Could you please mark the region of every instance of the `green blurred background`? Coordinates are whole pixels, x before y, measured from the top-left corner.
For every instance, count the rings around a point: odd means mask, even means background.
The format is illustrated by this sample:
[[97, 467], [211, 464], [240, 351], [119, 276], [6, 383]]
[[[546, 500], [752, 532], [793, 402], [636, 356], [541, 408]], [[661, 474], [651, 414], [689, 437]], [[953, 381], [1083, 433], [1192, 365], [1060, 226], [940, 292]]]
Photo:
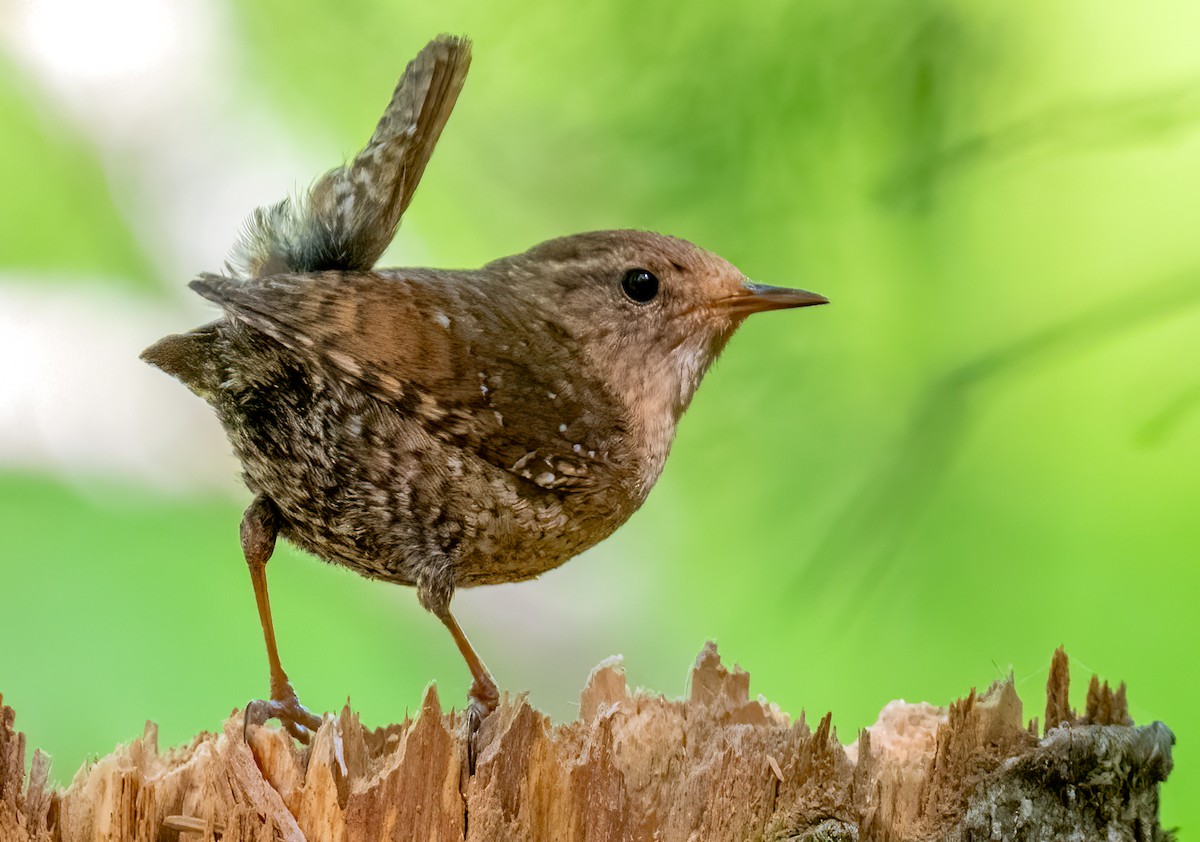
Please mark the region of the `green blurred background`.
[[[723, 2], [566, 4], [357, 0], [351, 3], [15, 0], [0, 11], [0, 688], [32, 743], [53, 753], [57, 781], [155, 719], [167, 744], [216, 727], [231, 708], [267, 691], [265, 656], [236, 528], [248, 498], [208, 407], [135, 357], [149, 341], [212, 317], [184, 288], [192, 274], [218, 268], [247, 211], [296, 189], [355, 151], [368, 136], [404, 64], [429, 37], [446, 30], [475, 38], [475, 69], [386, 263], [473, 266], [565, 232], [637, 226], [687, 237], [727, 257], [758, 281], [817, 289], [835, 302], [818, 310], [755, 317], [732, 342], [686, 416], [665, 475], [646, 506], [610, 541], [538, 582], [459, 593], [457, 613], [501, 683], [560, 719], [571, 718], [590, 665], [623, 652], [633, 682], [677, 695], [705, 638], [752, 672], [753, 688], [795, 714], [831, 710], [845, 742], [893, 697], [942, 703], [1013, 670], [1029, 716], [1040, 716], [1049, 655], [1061, 643], [1073, 658], [1076, 704], [1092, 672], [1128, 683], [1134, 719], [1166, 721], [1177, 734], [1176, 770], [1164, 793], [1163, 820], [1189, 837], [1200, 820], [1195, 672], [1200, 444], [1200, 50], [1200, 8], [1194, 2], [764, 2], [742, 10]], [[447, 704], [460, 702], [469, 678], [449, 637], [407, 590], [367, 582], [284, 548], [269, 569], [282, 658], [306, 704], [328, 710], [350, 698], [370, 724], [396, 720], [417, 707], [424, 684], [436, 679]]]

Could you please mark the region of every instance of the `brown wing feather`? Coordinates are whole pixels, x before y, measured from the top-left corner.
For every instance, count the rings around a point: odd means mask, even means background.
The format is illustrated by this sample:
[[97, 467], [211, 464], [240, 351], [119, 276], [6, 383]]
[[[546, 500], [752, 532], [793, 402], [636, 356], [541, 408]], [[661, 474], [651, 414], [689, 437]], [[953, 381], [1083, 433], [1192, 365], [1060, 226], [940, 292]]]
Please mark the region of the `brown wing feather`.
[[[513, 325], [514, 314], [490, 308], [477, 296], [468, 309], [456, 297], [472, 281], [471, 274], [407, 269], [404, 275], [329, 272], [311, 275], [283, 275], [247, 281], [205, 275], [190, 284], [195, 291], [222, 306], [228, 315], [274, 338], [299, 359], [325, 375], [354, 385], [425, 425], [434, 435], [478, 454], [483, 459], [546, 488], [568, 491], [599, 488], [610, 481], [625, 430], [599, 380], [580, 376], [582, 362], [572, 339], [552, 326]], [[494, 340], [506, 335], [523, 337], [511, 346]]]

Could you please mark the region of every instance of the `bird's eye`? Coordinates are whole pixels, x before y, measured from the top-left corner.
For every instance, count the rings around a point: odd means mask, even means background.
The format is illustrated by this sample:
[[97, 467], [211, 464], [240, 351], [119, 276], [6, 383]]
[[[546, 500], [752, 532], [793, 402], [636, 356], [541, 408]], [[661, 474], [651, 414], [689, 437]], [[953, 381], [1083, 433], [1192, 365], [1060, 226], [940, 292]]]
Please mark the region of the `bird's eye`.
[[622, 289], [626, 296], [633, 301], [640, 304], [649, 303], [659, 292], [659, 279], [647, 269], [635, 268], [626, 272], [622, 280]]

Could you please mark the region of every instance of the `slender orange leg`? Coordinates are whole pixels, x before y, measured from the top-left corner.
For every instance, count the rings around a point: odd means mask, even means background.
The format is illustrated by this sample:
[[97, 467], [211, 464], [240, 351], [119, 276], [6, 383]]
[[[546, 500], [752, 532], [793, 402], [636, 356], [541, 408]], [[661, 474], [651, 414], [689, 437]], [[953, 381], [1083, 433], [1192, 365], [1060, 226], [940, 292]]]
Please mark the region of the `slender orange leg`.
[[297, 696], [281, 664], [277, 649], [266, 579], [266, 566], [273, 552], [278, 531], [279, 518], [277, 509], [269, 498], [260, 494], [246, 511], [241, 524], [241, 543], [250, 574], [267, 651], [270, 673], [270, 700], [253, 700], [247, 704], [244, 715], [244, 735], [251, 724], [260, 725], [273, 718], [279, 719], [287, 731], [302, 742], [308, 743], [311, 735], [320, 725], [321, 719], [299, 703]]
[[471, 673], [473, 680], [469, 693], [473, 709], [477, 704], [483, 719], [497, 708], [499, 696], [497, 685], [452, 614], [447, 609], [441, 618], [448, 629], [465, 660]]
[[437, 614], [449, 630], [473, 677], [473, 681], [468, 694], [470, 702], [467, 725], [468, 737], [468, 765], [470, 773], [474, 774], [476, 755], [475, 737], [484, 719], [496, 709], [499, 699], [499, 693], [496, 683], [448, 608]]

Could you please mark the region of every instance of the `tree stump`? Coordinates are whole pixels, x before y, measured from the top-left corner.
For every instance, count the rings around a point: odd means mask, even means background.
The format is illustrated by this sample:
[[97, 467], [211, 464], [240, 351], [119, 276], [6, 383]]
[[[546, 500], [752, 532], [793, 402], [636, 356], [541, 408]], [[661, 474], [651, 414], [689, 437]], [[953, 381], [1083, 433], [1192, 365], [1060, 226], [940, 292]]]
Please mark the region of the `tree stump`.
[[595, 668], [582, 694], [579, 720], [555, 726], [523, 697], [506, 699], [478, 733], [476, 768], [469, 771], [462, 713], [444, 713], [431, 685], [416, 718], [369, 731], [349, 708], [326, 718], [310, 746], [302, 747], [275, 728], [254, 729], [244, 741], [240, 713], [233, 714], [219, 733], [201, 733], [187, 746], [160, 752], [152, 722], [141, 738], [80, 769], [66, 790], [47, 789], [49, 759], [36, 751], [26, 775], [24, 737], [14, 730], [14, 711], [0, 705], [0, 840], [166, 840], [240, 842], [251, 840], [770, 840], [1154, 840], [1168, 838], [1158, 824], [1158, 789], [1171, 770], [1172, 733], [1160, 722], [1136, 728], [1128, 718], [1124, 684], [1115, 691], [1093, 678], [1082, 716], [1069, 708], [1067, 658], [1060, 649], [1055, 655], [1047, 688], [1046, 731], [1039, 738], [1037, 721], [1026, 722], [1011, 677], [945, 707], [894, 702], [848, 747], [839, 743], [828, 714], [814, 725], [790, 718], [764, 699], [749, 699], [749, 674], [722, 666], [715, 646], [708, 644], [696, 660], [686, 701], [628, 690], [619, 658]]

